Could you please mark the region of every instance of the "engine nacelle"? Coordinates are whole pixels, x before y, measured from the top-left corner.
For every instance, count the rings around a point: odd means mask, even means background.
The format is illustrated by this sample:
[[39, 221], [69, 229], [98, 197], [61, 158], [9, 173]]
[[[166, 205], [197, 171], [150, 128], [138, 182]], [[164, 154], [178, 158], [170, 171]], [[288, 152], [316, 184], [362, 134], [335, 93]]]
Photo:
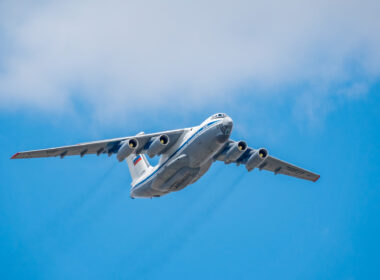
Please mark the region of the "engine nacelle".
[[166, 148], [169, 143], [169, 139], [167, 135], [162, 135], [158, 137], [155, 137], [151, 144], [150, 143], [148, 150], [147, 148], [147, 153], [150, 158], [151, 158], [159, 154]]
[[225, 160], [223, 160], [227, 163], [233, 162], [237, 160], [247, 149], [247, 145], [246, 142], [242, 141], [240, 141], [232, 144], [229, 149], [226, 153]]
[[127, 140], [122, 142], [117, 154], [117, 158], [120, 162], [122, 161], [135, 151], [138, 148], [139, 144], [137, 140], [132, 138], [132, 139]]
[[268, 151], [264, 148], [260, 148], [253, 153], [247, 161], [246, 165], [246, 169], [249, 171], [253, 170], [254, 168], [258, 167], [267, 159], [268, 155]]

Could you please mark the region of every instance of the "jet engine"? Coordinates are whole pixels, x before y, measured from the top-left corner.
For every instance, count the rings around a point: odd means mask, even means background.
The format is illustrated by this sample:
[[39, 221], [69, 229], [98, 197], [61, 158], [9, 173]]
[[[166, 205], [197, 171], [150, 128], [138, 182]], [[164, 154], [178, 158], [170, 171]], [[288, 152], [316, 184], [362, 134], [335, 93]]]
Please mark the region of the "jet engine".
[[225, 162], [228, 163], [236, 161], [247, 149], [247, 145], [246, 142], [242, 141], [238, 141], [240, 142], [234, 142], [227, 151], [226, 154], [225, 158]]
[[149, 146], [148, 150], [147, 148], [147, 153], [150, 158], [151, 158], [159, 154], [166, 148], [169, 143], [169, 139], [167, 135], [162, 135], [158, 137], [155, 137], [154, 139]]
[[246, 169], [249, 171], [253, 170], [254, 168], [258, 167], [267, 159], [268, 155], [268, 151], [264, 148], [261, 148], [257, 150], [248, 158], [246, 165]]
[[122, 142], [121, 141], [121, 145], [117, 153], [117, 158], [120, 162], [124, 160], [126, 158], [138, 148], [139, 144], [137, 140], [132, 138], [133, 139], [126, 140]]

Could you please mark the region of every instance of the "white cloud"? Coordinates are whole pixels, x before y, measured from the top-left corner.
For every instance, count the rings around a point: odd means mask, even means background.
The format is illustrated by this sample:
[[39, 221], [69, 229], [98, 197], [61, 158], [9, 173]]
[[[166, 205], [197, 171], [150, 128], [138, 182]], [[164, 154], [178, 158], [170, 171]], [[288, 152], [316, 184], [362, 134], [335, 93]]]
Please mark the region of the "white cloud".
[[1, 38], [3, 42], [0, 52], [0, 107], [22, 108], [26, 107], [54, 111], [72, 110], [72, 99], [84, 101], [99, 117], [113, 117], [145, 106], [153, 110], [178, 101], [180, 108], [207, 104], [213, 98], [222, 93], [221, 103], [229, 101], [239, 87], [257, 88], [256, 94], [274, 95], [276, 90], [305, 84], [324, 89], [323, 96], [331, 94], [330, 89], [345, 85], [337, 94], [356, 95], [365, 91], [372, 82], [380, 77], [380, 21], [377, 14], [380, 9], [379, 1], [149, 1], [73, 1], [36, 2], [3, 1], [0, 7]]

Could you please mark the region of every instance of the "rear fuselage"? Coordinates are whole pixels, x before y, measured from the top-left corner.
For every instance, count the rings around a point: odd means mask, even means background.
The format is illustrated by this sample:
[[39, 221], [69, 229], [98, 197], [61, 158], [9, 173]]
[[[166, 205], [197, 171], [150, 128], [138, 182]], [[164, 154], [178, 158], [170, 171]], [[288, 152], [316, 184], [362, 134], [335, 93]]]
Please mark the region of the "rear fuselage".
[[131, 197], [148, 198], [161, 196], [182, 189], [196, 181], [207, 172], [213, 162], [215, 156], [222, 149], [229, 138], [232, 128], [232, 121], [230, 117], [224, 115], [223, 117], [215, 118], [208, 118], [199, 126], [188, 129], [171, 149], [161, 157], [159, 164], [152, 169], [148, 174], [145, 174], [135, 182], [131, 189]]

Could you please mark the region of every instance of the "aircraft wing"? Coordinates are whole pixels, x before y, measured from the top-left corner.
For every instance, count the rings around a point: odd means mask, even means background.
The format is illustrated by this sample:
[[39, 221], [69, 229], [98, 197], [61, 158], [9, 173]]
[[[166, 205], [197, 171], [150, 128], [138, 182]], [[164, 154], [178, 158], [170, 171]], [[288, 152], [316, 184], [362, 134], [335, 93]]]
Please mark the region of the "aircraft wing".
[[66, 146], [37, 150], [19, 152], [12, 156], [11, 159], [39, 158], [46, 157], [55, 157], [59, 156], [62, 158], [66, 156], [79, 155], [82, 157], [87, 154], [105, 154], [111, 155], [118, 152], [122, 142], [131, 139], [136, 139], [138, 142], [138, 147], [134, 153], [144, 153], [151, 142], [155, 137], [159, 137], [161, 135], [165, 135], [169, 138], [170, 144], [160, 153], [164, 153], [171, 145], [175, 143], [178, 139], [187, 129], [177, 129], [179, 130], [174, 130], [148, 134], [141, 133], [135, 136], [130, 136], [118, 138], [82, 143], [74, 145]]
[[249, 166], [249, 160], [254, 154], [259, 152], [262, 149], [255, 149], [248, 147], [246, 149], [238, 158], [230, 162], [226, 156], [228, 152], [231, 148], [234, 143], [239, 143], [231, 140], [225, 147], [220, 154], [216, 156], [216, 160], [220, 160], [229, 163], [233, 162], [237, 164], [245, 164], [248, 171], [250, 171], [255, 168], [258, 168], [260, 170], [265, 170], [273, 172], [275, 174], [281, 174], [290, 176], [311, 181], [316, 182], [320, 177], [320, 175], [294, 165], [269, 155], [266, 155], [265, 161], [264, 158], [256, 167]]
[[273, 172], [276, 174], [281, 174], [290, 176], [315, 182], [320, 178], [320, 175], [316, 174], [305, 169], [299, 167], [271, 156], [268, 156], [268, 157], [265, 161], [263, 166], [260, 168], [262, 169]]

